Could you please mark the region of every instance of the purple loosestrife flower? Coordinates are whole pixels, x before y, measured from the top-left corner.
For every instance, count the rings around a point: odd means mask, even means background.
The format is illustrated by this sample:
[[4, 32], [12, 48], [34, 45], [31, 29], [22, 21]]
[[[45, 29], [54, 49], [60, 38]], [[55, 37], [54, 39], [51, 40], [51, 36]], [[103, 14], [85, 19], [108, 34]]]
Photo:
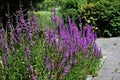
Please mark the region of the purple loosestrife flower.
[[7, 23], [8, 27], [8, 31], [12, 30], [11, 29], [11, 23], [10, 18], [8, 18]]
[[28, 46], [26, 46], [26, 56], [29, 61], [30, 59], [30, 50]]
[[72, 60], [70, 60], [68, 65], [64, 67], [64, 70], [62, 74], [63, 77], [66, 76], [66, 75], [69, 71], [72, 65]]
[[0, 43], [2, 46], [3, 50], [4, 50], [6, 55], [9, 55], [9, 52], [7, 42], [6, 44], [4, 37], [5, 39], [5, 33], [3, 29], [0, 29]]
[[51, 66], [52, 72], [54, 69], [54, 61], [52, 59]]
[[72, 24], [74, 24], [73, 29], [73, 36], [76, 43], [77, 44], [79, 42], [80, 36], [78, 29], [74, 23]]
[[26, 33], [29, 39], [30, 44], [33, 45], [34, 45], [33, 39], [33, 35], [34, 29], [33, 25], [30, 24], [30, 22], [25, 23], [27, 24], [26, 31], [28, 32]]
[[99, 56], [100, 52], [96, 43], [94, 43], [94, 53], [97, 59]]
[[69, 71], [71, 66], [69, 65], [65, 67], [63, 72], [62, 75], [63, 77], [66, 76], [66, 75]]
[[23, 15], [22, 5], [20, 4], [19, 16], [21, 24], [22, 25], [26, 24], [25, 23], [24, 14]]
[[[49, 61], [49, 57], [48, 54], [46, 54], [44, 60], [45, 60], [46, 70], [49, 71], [51, 69], [51, 65]], [[54, 64], [53, 65], [54, 67]]]
[[65, 64], [67, 60], [66, 56], [65, 59], [64, 57], [60, 64], [60, 67], [58, 68], [62, 68]]
[[46, 54], [44, 59], [46, 64], [48, 63], [49, 59], [48, 54]]
[[88, 51], [85, 52], [86, 58], [87, 60], [89, 56], [89, 55]]
[[69, 51], [66, 51], [65, 54], [65, 58], [68, 58], [70, 55]]
[[81, 28], [82, 26], [82, 18], [79, 18], [80, 26]]
[[6, 55], [9, 55], [9, 52], [7, 43], [4, 41], [2, 41], [2, 46], [4, 50]]
[[33, 75], [32, 80], [37, 80], [36, 76], [34, 76]]
[[56, 44], [56, 37], [54, 29], [52, 27], [52, 29], [46, 32], [46, 43], [51, 47], [55, 42]]
[[56, 14], [56, 9], [54, 9], [54, 14], [52, 18], [53, 21], [56, 22], [58, 21], [58, 18]]
[[54, 73], [54, 62], [53, 59], [51, 63], [50, 64], [50, 68], [49, 66], [50, 70], [49, 68], [50, 72], [50, 73], [48, 77], [50, 79], [52, 76], [53, 71]]
[[68, 17], [68, 24], [71, 29], [71, 20], [69, 15]]
[[59, 28], [58, 33], [59, 36], [65, 35], [63, 33], [65, 29], [64, 24], [64, 19], [63, 19], [61, 20], [60, 20], [58, 28]]
[[14, 31], [15, 30], [11, 29], [10, 38], [10, 47], [14, 53], [15, 49], [13, 45], [15, 45], [13, 44], [17, 42], [16, 41]]
[[87, 26], [86, 30], [87, 28], [86, 33], [86, 38], [89, 45], [90, 45], [94, 42], [92, 41], [95, 41], [94, 34], [95, 36], [93, 29], [92, 31], [92, 26]]
[[57, 46], [58, 53], [60, 53], [62, 46], [61, 48], [62, 45], [62, 41], [61, 43], [60, 39], [58, 39]]
[[29, 32], [28, 35], [30, 42], [31, 45], [34, 45], [34, 43], [32, 39], [33, 37], [33, 33], [31, 32]]
[[76, 57], [75, 59], [74, 57], [74, 65], [76, 65], [77, 61]]
[[33, 31], [37, 31], [39, 28], [39, 23], [37, 23], [37, 21], [36, 17], [32, 12], [31, 20], [32, 20], [31, 24], [32, 24], [31, 28]]
[[16, 20], [16, 29], [15, 27], [16, 32], [15, 36], [17, 43], [20, 43], [22, 35], [22, 27], [20, 25], [19, 21]]
[[72, 65], [73, 62], [72, 59], [70, 59], [69, 64], [70, 65]]
[[30, 74], [33, 75], [33, 67], [30, 63], [29, 70]]
[[81, 39], [82, 41], [81, 40], [82, 44], [82, 48], [83, 52], [86, 52], [87, 48], [87, 41], [85, 37], [84, 37]]
[[6, 67], [7, 69], [7, 65], [6, 56], [5, 55], [2, 56], [2, 61], [5, 69]]
[[0, 42], [4, 39], [5, 35], [5, 33], [3, 29], [4, 28], [0, 29]]
[[49, 61], [46, 65], [46, 70], [49, 71], [51, 70], [51, 65]]
[[72, 57], [73, 53], [72, 45], [70, 45], [68, 49], [69, 56]]

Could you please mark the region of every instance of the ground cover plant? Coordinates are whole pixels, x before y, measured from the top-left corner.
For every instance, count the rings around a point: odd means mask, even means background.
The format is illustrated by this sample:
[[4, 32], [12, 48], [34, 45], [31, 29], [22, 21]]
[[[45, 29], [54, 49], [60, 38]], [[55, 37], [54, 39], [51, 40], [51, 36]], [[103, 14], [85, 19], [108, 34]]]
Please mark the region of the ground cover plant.
[[[5, 30], [1, 26], [0, 29], [0, 76], [0, 80], [48, 80], [74, 80], [72, 79], [79, 80], [85, 80], [86, 76], [90, 74], [91, 75], [96, 76], [98, 71], [100, 67], [100, 62], [101, 52], [98, 47], [95, 41], [97, 37], [96, 33], [92, 29], [92, 25], [87, 25], [83, 27], [82, 25], [78, 28], [72, 19], [68, 16], [68, 23], [64, 25], [64, 19], [59, 18], [56, 14], [56, 10], [54, 8], [54, 14], [51, 19], [51, 27], [49, 30], [46, 24], [43, 33], [41, 33], [40, 27], [38, 23], [37, 22], [36, 18], [32, 11], [27, 20], [24, 17], [23, 11], [22, 9], [22, 5], [20, 5], [20, 9], [16, 15], [16, 25], [14, 26], [11, 18], [12, 17], [8, 16], [7, 27], [9, 28]], [[81, 20], [79, 24], [82, 24], [82, 23]]]

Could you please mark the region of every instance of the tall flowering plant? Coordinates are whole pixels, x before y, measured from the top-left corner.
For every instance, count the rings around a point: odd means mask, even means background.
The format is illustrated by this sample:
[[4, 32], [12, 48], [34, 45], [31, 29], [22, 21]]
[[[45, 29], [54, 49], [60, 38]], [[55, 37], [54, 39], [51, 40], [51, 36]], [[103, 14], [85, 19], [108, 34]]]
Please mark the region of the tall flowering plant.
[[36, 41], [40, 41], [39, 40], [38, 36], [39, 38], [40, 33], [39, 24], [38, 26], [37, 20], [35, 16], [31, 11], [31, 15], [28, 19], [27, 21], [24, 17], [24, 16], [22, 8], [22, 5], [20, 5], [20, 9], [17, 13], [16, 18], [16, 24], [14, 25], [13, 26], [12, 21], [9, 15], [8, 17], [7, 26], [8, 30], [7, 28], [8, 31], [6, 31], [2, 28], [0, 26], [0, 62], [2, 59], [2, 63], [0, 65], [0, 71], [1, 69], [0, 75], [0, 79], [3, 80], [22, 80], [28, 80], [26, 79], [32, 80], [36, 80], [37, 78], [34, 72], [34, 66], [36, 62], [33, 63], [33, 59], [32, 61], [33, 55], [31, 54], [38, 51], [36, 50], [31, 51], [31, 49], [33, 49], [38, 42]]
[[[22, 5], [20, 5], [20, 9], [17, 14], [16, 17], [16, 23], [17, 24], [13, 25], [10, 17], [8, 15], [8, 19], [7, 24], [8, 30], [7, 35], [3, 28], [0, 27], [0, 80], [46, 80], [50, 79], [54, 80], [84, 80], [87, 75], [89, 74], [96, 75], [99, 68], [100, 61], [100, 57], [101, 53], [95, 41], [97, 37], [95, 33], [92, 29], [92, 25], [87, 25], [83, 27], [81, 26], [79, 30], [78, 28], [74, 22], [74, 20], [73, 22], [69, 16], [68, 19], [68, 23], [64, 23], [64, 19], [61, 19], [57, 16], [55, 8], [54, 10], [54, 14], [52, 18], [51, 17], [52, 22], [51, 27], [49, 30], [46, 25], [45, 27], [43, 37], [40, 37], [41, 33], [39, 24], [37, 22], [36, 16], [35, 16], [32, 11], [30, 15], [29, 13], [28, 19], [25, 19], [23, 14]], [[80, 20], [80, 24], [83, 24], [81, 22]]]
[[[81, 56], [85, 56], [82, 58], [86, 59], [86, 62], [93, 59], [93, 58], [98, 59], [100, 57], [101, 53], [99, 49], [98, 48], [97, 43], [96, 45], [95, 41], [97, 38], [97, 37], [96, 33], [92, 30], [92, 26], [91, 25], [87, 25], [82, 28], [79, 30], [77, 26], [75, 25], [74, 21], [71, 20], [69, 16], [68, 18], [68, 22], [67, 27], [65, 24], [63, 19], [59, 19], [56, 15], [56, 11], [54, 9], [54, 14], [52, 18], [53, 22], [52, 27], [50, 30], [46, 29], [46, 27], [45, 26], [46, 42], [46, 54], [45, 58], [46, 68], [47, 72], [50, 72], [48, 78], [56, 79], [58, 80], [66, 78], [68, 73], [70, 74], [71, 69], [73, 69], [78, 64], [79, 64], [80, 59], [78, 58]], [[93, 71], [89, 71], [85, 74], [91, 74], [89, 73]], [[92, 64], [90, 63], [86, 64], [88, 65]]]

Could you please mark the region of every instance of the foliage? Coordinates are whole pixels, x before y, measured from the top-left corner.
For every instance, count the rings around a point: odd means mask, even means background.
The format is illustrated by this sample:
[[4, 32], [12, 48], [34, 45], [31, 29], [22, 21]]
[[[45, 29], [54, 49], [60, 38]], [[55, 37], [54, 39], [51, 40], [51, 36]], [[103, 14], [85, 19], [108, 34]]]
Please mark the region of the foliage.
[[115, 36], [119, 36], [120, 34], [120, 25], [119, 23], [120, 19], [119, 15], [120, 17], [120, 3], [116, 1], [112, 1], [112, 2], [108, 0], [103, 0], [99, 1], [95, 2], [97, 3], [92, 2], [92, 1], [86, 5], [82, 7], [80, 7], [79, 11], [81, 16], [82, 16], [83, 21], [86, 21], [82, 23], [88, 22], [86, 23], [91, 24], [95, 27], [94, 28], [97, 32], [99, 36], [108, 37]]
[[83, 19], [82, 20], [82, 24], [84, 25], [89, 24], [91, 25], [92, 24], [95, 31], [97, 32], [98, 36], [106, 37], [119, 36], [120, 34], [120, 8], [119, 4], [120, 6], [119, 0], [114, 0], [116, 1], [110, 0], [84, 0], [80, 1], [80, 0], [79, 1], [71, 0], [62, 0], [64, 5], [61, 6], [61, 12], [63, 16], [63, 17], [67, 23], [67, 17], [69, 14], [71, 18], [78, 24], [79, 22], [79, 18]]
[[[79, 11], [78, 12], [79, 6], [84, 6], [82, 5], [87, 4], [87, 0], [62, 0], [61, 4], [61, 8], [60, 12], [62, 13], [63, 17], [67, 23], [67, 20], [68, 14], [77, 24], [80, 16], [78, 15]], [[63, 4], [64, 4], [64, 5], [63, 6]]]
[[92, 24], [93, 25], [93, 29], [97, 32], [99, 32], [99, 30], [96, 23], [97, 19], [97, 15], [98, 16], [96, 12], [96, 7], [97, 5], [95, 3], [91, 2], [87, 4], [80, 7], [79, 8], [79, 15], [81, 16], [83, 25], [89, 24], [90, 26]]
[[41, 3], [37, 3], [36, 6], [35, 10], [38, 11], [42, 11], [40, 10], [45, 11], [50, 11], [54, 9], [55, 8], [59, 7], [61, 3], [61, 1], [59, 0], [43, 0], [45, 1]]
[[98, 17], [96, 18], [98, 19], [96, 23], [97, 24], [99, 29], [100, 29], [100, 34], [102, 34], [104, 36], [119, 36], [120, 34], [120, 22], [119, 24], [120, 20], [120, 6], [118, 5], [120, 5], [119, 1], [113, 1], [105, 0], [101, 0], [103, 1], [99, 1], [96, 5], [97, 5], [96, 9], [96, 13]]
[[37, 16], [37, 17], [39, 21], [41, 28], [41, 30], [44, 30], [44, 26], [47, 24], [50, 29], [51, 23], [51, 19], [52, 13], [47, 11], [37, 11], [33, 13]]

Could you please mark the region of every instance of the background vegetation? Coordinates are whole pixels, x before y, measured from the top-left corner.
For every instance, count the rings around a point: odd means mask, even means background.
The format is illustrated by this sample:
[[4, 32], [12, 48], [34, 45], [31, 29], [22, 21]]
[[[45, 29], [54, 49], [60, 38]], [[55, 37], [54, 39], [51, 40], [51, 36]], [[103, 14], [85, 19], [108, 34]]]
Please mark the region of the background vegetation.
[[[60, 0], [62, 1], [58, 0], [51, 0], [47, 1], [48, 0], [44, 1], [44, 3], [48, 3], [49, 1], [49, 5], [47, 5], [42, 4], [41, 9], [44, 8], [45, 8], [44, 10], [50, 11], [54, 8], [53, 7], [59, 8], [59, 11], [58, 11], [62, 16], [65, 20], [67, 23], [67, 19], [68, 15], [76, 22], [77, 25], [79, 22], [79, 18], [83, 19], [82, 20], [82, 23], [83, 25], [92, 24], [94, 29], [97, 33], [99, 37], [115, 37], [120, 36], [120, 22], [119, 24], [120, 20], [120, 4], [119, 0]], [[38, 8], [39, 11], [40, 9], [40, 7], [36, 7]], [[54, 4], [56, 3], [60, 4], [58, 5]], [[51, 10], [49, 9], [52, 8]], [[46, 9], [45, 7], [46, 6]]]

